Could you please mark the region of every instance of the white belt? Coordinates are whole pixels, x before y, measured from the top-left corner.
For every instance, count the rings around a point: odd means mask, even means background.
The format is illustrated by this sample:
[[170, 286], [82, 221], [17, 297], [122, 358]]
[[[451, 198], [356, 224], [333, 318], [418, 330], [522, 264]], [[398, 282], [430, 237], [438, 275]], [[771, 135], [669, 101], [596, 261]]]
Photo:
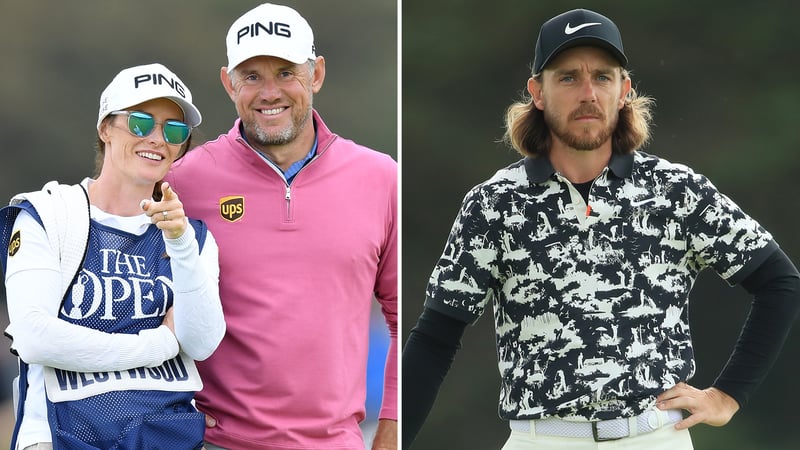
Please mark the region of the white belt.
[[665, 411], [659, 410], [650, 410], [635, 417], [596, 421], [571, 421], [553, 417], [544, 419], [524, 420], [509, 420], [511, 431], [527, 433], [533, 432], [537, 435], [555, 436], [577, 438], [593, 438], [595, 442], [620, 439], [654, 431], [666, 425], [679, 422], [683, 418], [681, 410], [674, 409]]

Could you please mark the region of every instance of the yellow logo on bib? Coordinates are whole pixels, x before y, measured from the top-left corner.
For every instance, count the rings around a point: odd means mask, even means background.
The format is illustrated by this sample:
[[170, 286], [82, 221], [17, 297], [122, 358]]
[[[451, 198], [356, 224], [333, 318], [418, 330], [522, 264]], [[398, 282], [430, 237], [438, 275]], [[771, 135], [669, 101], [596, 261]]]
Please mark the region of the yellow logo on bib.
[[8, 255], [9, 257], [13, 256], [17, 253], [20, 248], [21, 244], [21, 230], [17, 230], [12, 236], [9, 242], [8, 251]]

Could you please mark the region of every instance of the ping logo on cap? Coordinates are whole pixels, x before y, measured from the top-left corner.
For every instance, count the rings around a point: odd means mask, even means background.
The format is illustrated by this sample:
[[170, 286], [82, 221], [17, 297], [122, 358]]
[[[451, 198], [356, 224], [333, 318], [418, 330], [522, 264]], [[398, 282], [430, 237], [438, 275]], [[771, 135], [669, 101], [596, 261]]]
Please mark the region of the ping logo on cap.
[[135, 89], [137, 89], [144, 84], [151, 84], [155, 86], [163, 85], [165, 84], [178, 93], [181, 97], [186, 98], [186, 92], [184, 87], [179, 80], [167, 76], [161, 73], [146, 74], [136, 75], [133, 80]]
[[12, 236], [9, 242], [8, 249], [8, 256], [11, 257], [17, 253], [21, 246], [21, 230], [17, 230]]
[[230, 222], [235, 222], [241, 219], [244, 214], [244, 196], [228, 196], [226, 197], [220, 198], [219, 202], [220, 210], [220, 214], [223, 219]]
[[237, 33], [237, 45], [241, 43], [243, 37], [256, 37], [260, 35], [262, 31], [267, 34], [289, 38], [292, 36], [290, 25], [282, 22], [268, 22], [266, 26], [260, 22], [256, 22], [240, 29]]

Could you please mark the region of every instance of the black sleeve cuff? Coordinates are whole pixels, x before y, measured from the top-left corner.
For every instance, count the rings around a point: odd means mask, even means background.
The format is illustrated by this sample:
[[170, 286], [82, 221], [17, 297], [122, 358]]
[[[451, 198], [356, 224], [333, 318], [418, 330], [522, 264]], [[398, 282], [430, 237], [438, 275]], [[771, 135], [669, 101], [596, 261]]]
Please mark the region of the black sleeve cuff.
[[425, 307], [449, 317], [468, 324], [474, 324], [479, 318], [481, 314], [471, 313], [463, 310], [434, 300], [427, 296], [424, 305]]

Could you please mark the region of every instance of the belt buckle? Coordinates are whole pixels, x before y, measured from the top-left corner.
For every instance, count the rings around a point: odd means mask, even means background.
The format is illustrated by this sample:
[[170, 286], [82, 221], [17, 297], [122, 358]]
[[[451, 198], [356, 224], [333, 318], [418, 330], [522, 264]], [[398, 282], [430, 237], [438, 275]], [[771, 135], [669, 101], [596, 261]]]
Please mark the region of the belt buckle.
[[622, 437], [608, 438], [602, 438], [599, 436], [598, 429], [598, 423], [601, 421], [592, 421], [591, 424], [592, 432], [592, 436], [595, 442], [599, 442], [612, 441], [622, 439]]

